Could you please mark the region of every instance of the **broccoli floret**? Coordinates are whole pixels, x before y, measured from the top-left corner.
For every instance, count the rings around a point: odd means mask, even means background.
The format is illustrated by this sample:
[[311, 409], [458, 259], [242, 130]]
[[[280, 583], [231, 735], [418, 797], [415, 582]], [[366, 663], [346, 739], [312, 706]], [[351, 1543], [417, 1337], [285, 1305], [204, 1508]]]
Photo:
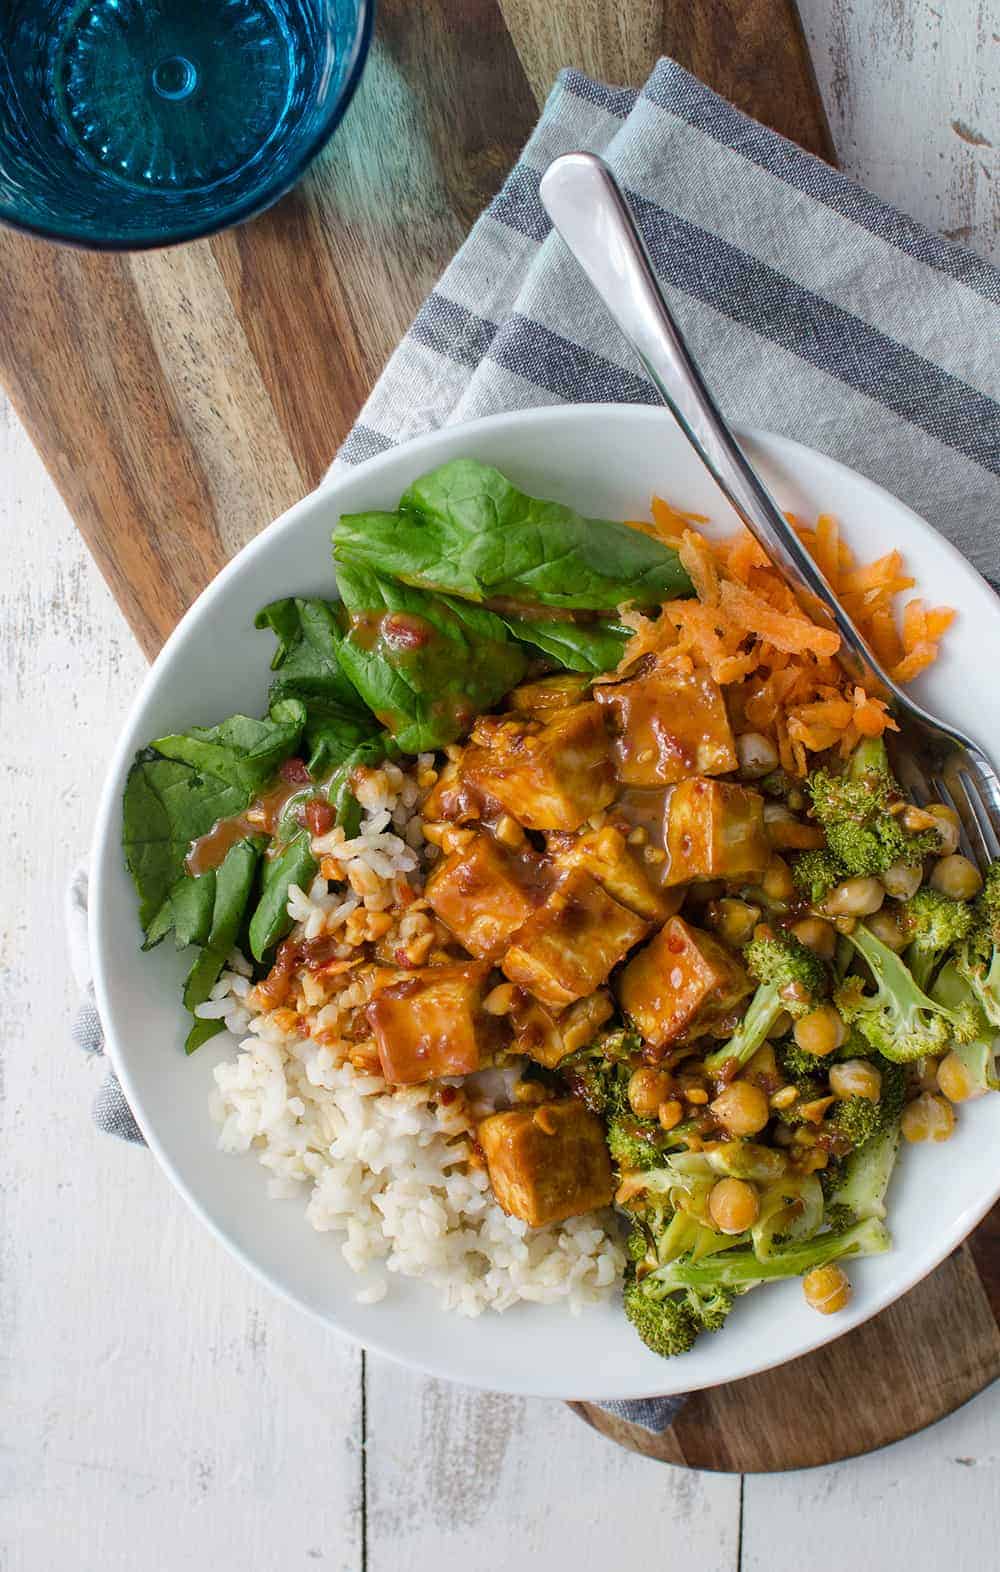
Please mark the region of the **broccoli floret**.
[[613, 1161], [620, 1170], [649, 1169], [657, 1167], [661, 1162], [667, 1142], [674, 1134], [673, 1130], [667, 1135], [656, 1121], [639, 1120], [629, 1112], [622, 1111], [613, 1114], [608, 1120], [606, 1134], [607, 1143]]
[[838, 1231], [824, 1232], [804, 1242], [779, 1248], [766, 1260], [759, 1260], [752, 1249], [745, 1246], [696, 1259], [694, 1251], [641, 1277], [630, 1276], [625, 1289], [625, 1312], [645, 1344], [666, 1357], [690, 1350], [699, 1332], [717, 1330], [723, 1325], [735, 1298], [765, 1281], [800, 1276], [816, 1267], [841, 1258], [882, 1253], [892, 1247], [890, 1238], [881, 1221], [872, 1216]]
[[743, 1066], [762, 1045], [775, 1022], [785, 1009], [795, 1016], [805, 1014], [817, 1004], [828, 990], [827, 972], [819, 957], [788, 932], [772, 933], [752, 939], [743, 952], [743, 959], [749, 972], [759, 985], [734, 1036], [720, 1048], [705, 1058], [704, 1065], [709, 1074], [719, 1074], [731, 1060]]
[[955, 899], [926, 886], [917, 891], [903, 906], [900, 914], [902, 926], [910, 941], [904, 953], [904, 958], [918, 986], [927, 991], [937, 967], [948, 951], [961, 943], [969, 936], [975, 921], [973, 908], [969, 903]]
[[853, 751], [846, 773], [837, 776], [825, 769], [815, 770], [806, 781], [815, 816], [823, 826], [832, 857], [852, 876], [877, 876], [898, 862], [914, 863], [939, 848], [940, 838], [936, 829], [913, 832], [906, 831], [900, 815], [890, 810], [902, 802], [902, 794], [890, 768], [883, 739], [866, 739]]
[[848, 937], [853, 947], [866, 961], [875, 984], [875, 993], [866, 993], [860, 976], [849, 976], [835, 991], [835, 1002], [846, 1023], [855, 1027], [875, 1050], [894, 1063], [909, 1063], [925, 1056], [941, 1053], [953, 1041], [971, 1041], [977, 1033], [976, 1011], [965, 1005], [954, 1011], [930, 998], [919, 988], [902, 959], [878, 939], [865, 924], [859, 922]]
[[849, 1143], [854, 1151], [863, 1146], [888, 1127], [896, 1125], [900, 1118], [905, 1100], [907, 1073], [904, 1067], [881, 1058], [876, 1062], [882, 1077], [881, 1094], [877, 1101], [857, 1096], [840, 1099], [831, 1109], [825, 1121], [824, 1127]]
[[988, 869], [982, 890], [973, 904], [974, 923], [969, 935], [956, 957], [959, 970], [968, 982], [980, 1009], [992, 1026], [1000, 1028], [1000, 862], [995, 862]]
[[886, 1215], [885, 1197], [898, 1154], [900, 1139], [900, 1125], [898, 1117], [886, 1121], [883, 1127], [861, 1147], [857, 1148], [831, 1175], [833, 1182], [827, 1189], [826, 1217], [832, 1227], [848, 1227], [853, 1223], [872, 1218], [883, 1220]]
[[593, 1043], [562, 1060], [558, 1071], [573, 1093], [582, 1099], [592, 1112], [608, 1117], [628, 1111], [627, 1086], [632, 1063], [642, 1043], [635, 1033], [618, 1030], [604, 1034]]
[[841, 882], [848, 876], [846, 868], [829, 848], [820, 848], [799, 853], [791, 862], [791, 870], [796, 886], [813, 905], [821, 905], [832, 888]]

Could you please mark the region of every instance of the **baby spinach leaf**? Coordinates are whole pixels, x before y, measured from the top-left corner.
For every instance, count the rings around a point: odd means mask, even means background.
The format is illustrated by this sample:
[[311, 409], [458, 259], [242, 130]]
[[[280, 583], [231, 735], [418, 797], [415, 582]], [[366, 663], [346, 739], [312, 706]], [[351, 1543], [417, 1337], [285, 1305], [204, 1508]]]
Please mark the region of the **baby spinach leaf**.
[[455, 460], [416, 480], [403, 496], [397, 514], [374, 512], [342, 516], [333, 539], [339, 580], [345, 563], [362, 563], [411, 584], [479, 601], [500, 597], [573, 609], [612, 610], [628, 600], [644, 607], [694, 591], [675, 550], [623, 523], [585, 517], [565, 505], [528, 496], [512, 485], [498, 470], [471, 460]]
[[173, 929], [177, 948], [182, 949], [189, 945], [207, 943], [211, 929], [215, 895], [215, 870], [209, 870], [196, 877], [184, 873], [175, 883], [147, 929], [143, 950], [151, 950]]
[[260, 837], [244, 839], [232, 846], [218, 869], [214, 870], [214, 895], [211, 925], [208, 936], [186, 980], [183, 998], [184, 1006], [192, 1012], [208, 998], [234, 945], [250, 895], [264, 842]]
[[297, 701], [281, 704], [278, 719], [257, 720], [247, 716], [235, 715], [211, 728], [193, 728], [189, 731], [156, 739], [151, 746], [161, 755], [190, 765], [252, 795], [268, 782], [282, 762], [294, 753], [301, 739], [306, 719], [305, 706]]
[[219, 819], [241, 812], [248, 804], [250, 793], [214, 776], [204, 775], [185, 762], [155, 756], [149, 749], [139, 753], [126, 781], [123, 806], [123, 842], [126, 864], [136, 886], [140, 904], [140, 924], [147, 931], [183, 871], [190, 843], [208, 832]]
[[338, 584], [350, 615], [348, 632], [339, 649], [339, 659], [354, 685], [403, 751], [413, 753], [441, 746], [464, 734], [477, 714], [488, 708], [521, 679], [527, 664], [524, 652], [512, 641], [502, 620], [487, 610], [393, 582], [363, 564], [342, 564]]
[[549, 620], [530, 620], [504, 617], [506, 625], [515, 638], [540, 650], [564, 670], [587, 673], [601, 673], [613, 670], [617, 666], [632, 635], [632, 630], [614, 622], [602, 620], [586, 624]]
[[189, 1056], [195, 1052], [206, 1042], [225, 1029], [225, 1023], [218, 1019], [207, 1020], [198, 1018], [194, 1022], [185, 1041], [185, 1053]]
[[379, 726], [341, 667], [336, 654], [342, 639], [337, 607], [331, 602], [299, 598], [276, 601], [261, 610], [256, 619], [256, 627], [270, 627], [279, 641], [271, 666], [279, 672], [270, 689], [270, 715], [275, 719], [278, 705], [292, 698], [303, 703], [307, 712], [302, 748], [310, 774], [323, 777]]
[[306, 890], [319, 869], [310, 849], [310, 837], [306, 831], [300, 831], [277, 856], [264, 862], [260, 899], [250, 923], [249, 934], [251, 953], [258, 962], [262, 962], [266, 953], [289, 932], [293, 924], [287, 912], [288, 890], [293, 883]]

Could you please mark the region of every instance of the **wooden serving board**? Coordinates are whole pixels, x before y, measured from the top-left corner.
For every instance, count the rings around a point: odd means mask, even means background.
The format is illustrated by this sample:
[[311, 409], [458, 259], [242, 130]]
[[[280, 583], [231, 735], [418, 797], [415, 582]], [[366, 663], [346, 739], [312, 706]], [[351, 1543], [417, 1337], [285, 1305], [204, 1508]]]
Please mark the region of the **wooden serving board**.
[[[823, 157], [835, 157], [793, 0], [384, 0], [379, 0], [375, 44], [361, 87], [336, 137], [300, 187], [268, 214], [240, 229], [181, 249], [130, 256], [84, 254], [0, 230], [0, 377], [145, 652], [152, 657], [199, 591], [246, 541], [318, 482], [416, 309], [517, 157], [559, 67], [570, 64], [611, 82], [639, 85], [661, 53], [668, 53], [746, 111]], [[606, 1435], [651, 1456], [696, 1467], [751, 1471], [828, 1462], [887, 1443], [948, 1413], [1000, 1374], [1000, 1291], [996, 1254], [1000, 1215], [896, 1307], [830, 1348], [770, 1374], [693, 1397], [667, 1435], [654, 1438], [581, 1403], [577, 1411]]]

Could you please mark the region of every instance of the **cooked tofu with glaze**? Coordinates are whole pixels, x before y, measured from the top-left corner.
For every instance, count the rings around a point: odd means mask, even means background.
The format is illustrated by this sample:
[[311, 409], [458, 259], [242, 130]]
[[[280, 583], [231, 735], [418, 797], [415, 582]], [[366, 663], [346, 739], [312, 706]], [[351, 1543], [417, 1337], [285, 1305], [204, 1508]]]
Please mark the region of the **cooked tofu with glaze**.
[[760, 875], [766, 867], [771, 854], [763, 819], [763, 799], [760, 793], [746, 787], [695, 776], [672, 787], [666, 806], [665, 842], [667, 857], [665, 884], [675, 885], [695, 880], [728, 879]]
[[671, 918], [653, 939], [626, 966], [617, 985], [622, 1009], [648, 1044], [661, 1051], [681, 1037], [689, 1039], [709, 1031], [727, 1018], [754, 987], [739, 959], [713, 937], [676, 916]]
[[602, 1124], [579, 1100], [573, 1098], [529, 1108], [515, 1109], [490, 1115], [479, 1124], [477, 1134], [495, 1196], [503, 1211], [535, 1227], [545, 1226], [610, 1204], [613, 1192], [613, 1177]]
[[499, 801], [518, 822], [529, 829], [574, 831], [594, 813], [608, 806], [615, 793], [615, 779], [601, 707], [590, 701], [556, 712], [546, 722], [518, 716], [486, 717], [478, 723], [462, 762], [463, 775], [475, 787]]
[[436, 866], [428, 880], [424, 892], [433, 911], [469, 952], [481, 959], [495, 959], [503, 950], [507, 942], [543, 900], [553, 881], [550, 866], [528, 847], [511, 851], [486, 830], [477, 833], [473, 841]]
[[661, 665], [649, 671], [620, 682], [597, 684], [593, 698], [605, 708], [613, 738], [613, 754], [619, 780], [625, 785], [648, 787], [671, 785], [693, 774], [717, 775], [737, 768], [734, 741], [721, 688], [705, 670], [683, 673]]
[[610, 1019], [614, 1012], [614, 1005], [609, 993], [603, 989], [577, 1001], [558, 1015], [519, 988], [510, 1016], [514, 1033], [512, 1048], [515, 1053], [521, 1053], [547, 1068], [554, 1069], [568, 1056], [590, 1043], [598, 1029]]
[[481, 1010], [490, 966], [485, 961], [434, 966], [399, 973], [379, 991], [365, 1011], [375, 1039], [384, 1078], [392, 1085], [416, 1084], [444, 1077], [465, 1075], [479, 1069], [500, 1044], [501, 1030], [498, 1020]]
[[648, 920], [662, 922], [670, 913], [670, 898], [661, 887], [654, 887], [647, 872], [646, 864], [635, 854], [621, 831], [607, 824], [602, 829], [585, 831], [567, 845], [560, 845], [555, 851], [554, 861], [557, 868], [583, 868], [617, 901]]
[[557, 1011], [594, 991], [604, 982], [615, 965], [649, 932], [649, 924], [617, 902], [583, 869], [572, 869], [560, 877], [544, 902], [514, 936], [501, 963], [505, 975]]

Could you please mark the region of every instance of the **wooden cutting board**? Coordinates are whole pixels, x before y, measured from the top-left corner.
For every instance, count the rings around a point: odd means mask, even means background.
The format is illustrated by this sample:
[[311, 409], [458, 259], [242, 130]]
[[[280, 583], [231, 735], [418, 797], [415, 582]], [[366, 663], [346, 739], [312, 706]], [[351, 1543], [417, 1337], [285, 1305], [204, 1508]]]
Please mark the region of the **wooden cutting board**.
[[[793, 0], [384, 0], [379, 0], [375, 45], [361, 87], [338, 134], [300, 187], [267, 215], [240, 229], [182, 249], [127, 257], [77, 252], [0, 231], [0, 376], [145, 652], [152, 657], [198, 592], [247, 540], [317, 483], [416, 309], [517, 157], [559, 67], [570, 64], [611, 82], [639, 85], [662, 52], [672, 56], [745, 110], [822, 157], [835, 157]], [[666, 1435], [654, 1438], [580, 1403], [581, 1415], [611, 1438], [662, 1460], [708, 1468], [751, 1471], [827, 1462], [887, 1443], [948, 1413], [1000, 1374], [998, 1216], [925, 1283], [872, 1323], [821, 1352], [765, 1376], [695, 1396]]]

